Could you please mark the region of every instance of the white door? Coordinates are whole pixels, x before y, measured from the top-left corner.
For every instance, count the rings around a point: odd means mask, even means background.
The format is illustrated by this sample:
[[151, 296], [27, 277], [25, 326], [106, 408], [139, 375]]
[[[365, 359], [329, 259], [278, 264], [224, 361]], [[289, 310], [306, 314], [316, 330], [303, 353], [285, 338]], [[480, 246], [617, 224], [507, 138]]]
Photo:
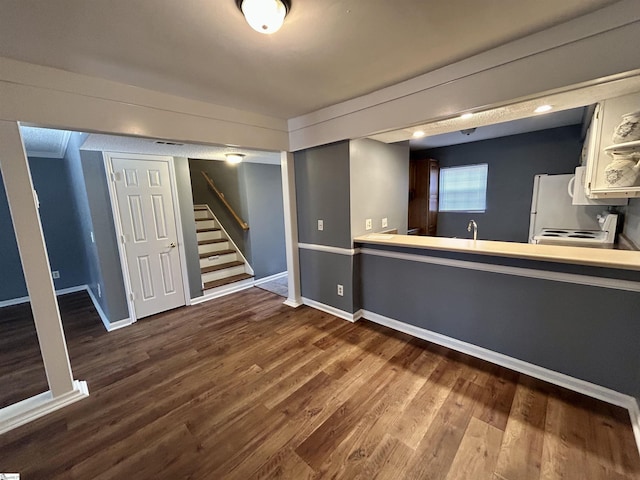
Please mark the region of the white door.
[[177, 246], [178, 242], [169, 164], [167, 160], [140, 159], [133, 155], [129, 158], [125, 155], [111, 155], [111, 165], [114, 176], [116, 197], [122, 231], [124, 238], [124, 247], [136, 318], [141, 318], [184, 305], [185, 300], [180, 258]]

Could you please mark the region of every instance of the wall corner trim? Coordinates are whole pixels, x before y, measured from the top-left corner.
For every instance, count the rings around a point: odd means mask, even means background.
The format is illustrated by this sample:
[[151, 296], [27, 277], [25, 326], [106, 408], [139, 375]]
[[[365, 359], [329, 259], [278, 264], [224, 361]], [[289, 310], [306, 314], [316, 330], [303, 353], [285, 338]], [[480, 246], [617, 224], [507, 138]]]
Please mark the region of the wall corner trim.
[[469, 355], [539, 379], [547, 382], [626, 409], [628, 409], [637, 445], [640, 453], [640, 410], [634, 397], [607, 388], [511, 357], [459, 340], [396, 320], [367, 310], [361, 310], [364, 318], [373, 322], [410, 335]]
[[42, 417], [82, 399], [87, 398], [89, 393], [86, 381], [73, 380], [73, 390], [57, 397], [53, 399], [52, 392], [48, 391], [1, 409], [0, 410], [0, 435], [18, 427]]
[[308, 298], [302, 297], [303, 304], [324, 312], [328, 313], [353, 323], [359, 320], [362, 316], [362, 309], [354, 313], [350, 313], [346, 311], [337, 308]]
[[84, 288], [88, 293], [97, 312], [107, 331], [110, 332], [130, 325], [133, 323], [130, 318], [126, 318], [115, 322], [110, 322], [107, 316], [100, 305], [89, 286], [85, 284]]

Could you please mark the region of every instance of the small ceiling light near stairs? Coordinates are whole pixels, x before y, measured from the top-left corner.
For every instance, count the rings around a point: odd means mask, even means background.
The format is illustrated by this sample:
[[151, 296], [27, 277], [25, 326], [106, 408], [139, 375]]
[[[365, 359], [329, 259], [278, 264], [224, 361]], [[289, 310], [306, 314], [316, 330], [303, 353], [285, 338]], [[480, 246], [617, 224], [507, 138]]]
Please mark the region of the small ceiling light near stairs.
[[225, 155], [227, 163], [236, 164], [241, 163], [243, 159], [245, 156], [244, 154], [236, 153], [226, 153]]
[[274, 33], [280, 29], [283, 24], [285, 16], [287, 15], [291, 7], [291, 0], [236, 0], [236, 4], [243, 14], [248, 24], [255, 30], [261, 33], [268, 34]]

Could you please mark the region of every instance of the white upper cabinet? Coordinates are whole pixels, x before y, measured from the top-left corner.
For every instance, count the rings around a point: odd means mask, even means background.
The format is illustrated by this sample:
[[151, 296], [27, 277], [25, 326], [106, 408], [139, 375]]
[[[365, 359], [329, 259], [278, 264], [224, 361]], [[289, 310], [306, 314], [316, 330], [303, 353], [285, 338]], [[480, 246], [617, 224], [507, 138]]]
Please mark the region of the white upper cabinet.
[[[640, 141], [615, 145], [621, 145], [626, 153], [636, 153], [628, 160], [618, 161], [615, 167], [609, 167], [615, 159], [604, 150], [614, 145], [613, 135], [616, 128], [622, 121], [623, 115], [640, 110], [640, 92], [629, 95], [608, 99], [599, 103], [595, 111], [588, 138], [587, 167], [585, 190], [589, 198], [613, 198], [640, 197]], [[631, 186], [615, 186], [614, 179], [623, 176], [636, 179]]]

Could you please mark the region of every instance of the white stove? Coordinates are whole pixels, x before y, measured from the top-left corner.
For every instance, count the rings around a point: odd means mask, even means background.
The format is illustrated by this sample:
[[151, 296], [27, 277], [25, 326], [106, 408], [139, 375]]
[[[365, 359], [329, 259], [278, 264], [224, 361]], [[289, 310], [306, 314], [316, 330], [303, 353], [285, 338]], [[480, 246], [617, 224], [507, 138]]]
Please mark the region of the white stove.
[[556, 228], [543, 228], [538, 234], [533, 237], [533, 243], [550, 245], [604, 248], [613, 248], [615, 237], [617, 221], [617, 215], [613, 214], [609, 214], [598, 219], [602, 230], [579, 230]]

